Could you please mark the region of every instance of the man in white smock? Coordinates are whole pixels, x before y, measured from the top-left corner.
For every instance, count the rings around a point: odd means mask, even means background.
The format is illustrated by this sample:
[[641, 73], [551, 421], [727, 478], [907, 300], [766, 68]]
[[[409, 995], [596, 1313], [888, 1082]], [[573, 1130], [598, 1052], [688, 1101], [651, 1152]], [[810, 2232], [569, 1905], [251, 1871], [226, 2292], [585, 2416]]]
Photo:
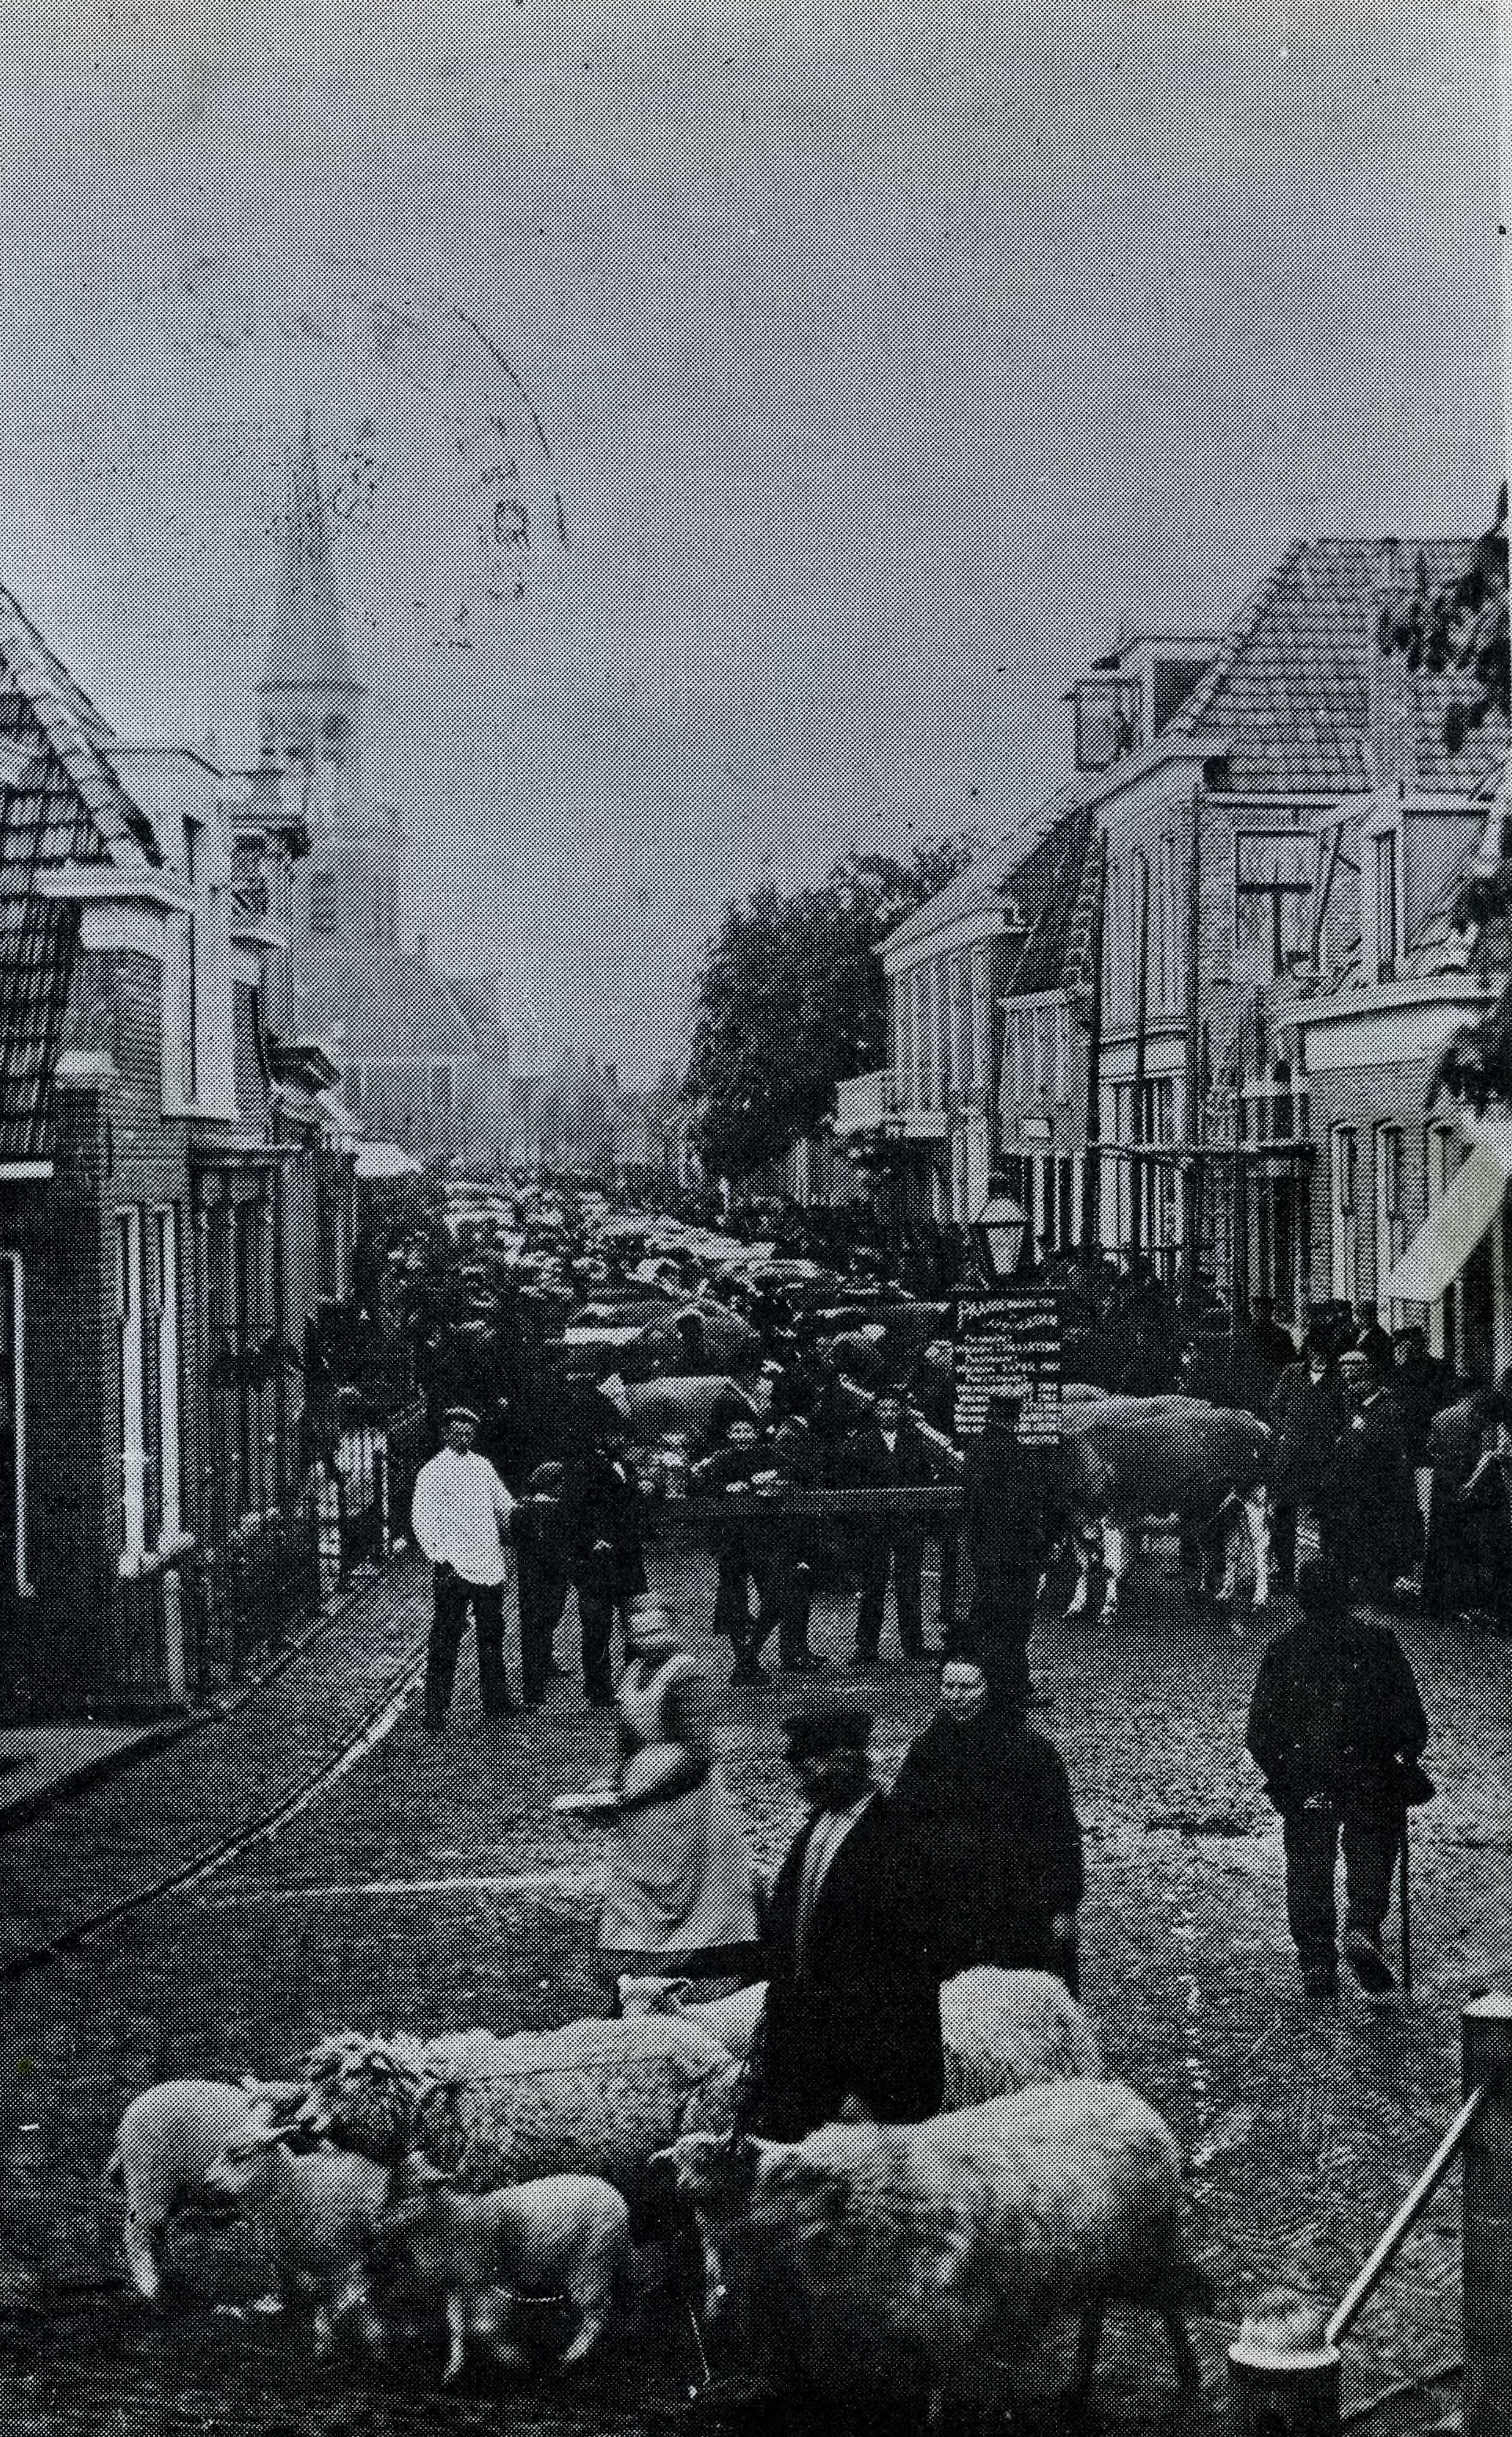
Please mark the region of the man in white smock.
[[513, 1709], [503, 1653], [503, 1546], [513, 1512], [513, 1499], [490, 1462], [473, 1450], [478, 1417], [471, 1409], [457, 1405], [444, 1413], [445, 1445], [419, 1470], [413, 1494], [411, 1518], [414, 1539], [432, 1567], [435, 1610], [428, 1644], [425, 1688], [425, 1727], [429, 1733], [441, 1733], [449, 1713], [459, 1649], [471, 1614], [477, 1632], [479, 1701], [485, 1715], [503, 1715]]

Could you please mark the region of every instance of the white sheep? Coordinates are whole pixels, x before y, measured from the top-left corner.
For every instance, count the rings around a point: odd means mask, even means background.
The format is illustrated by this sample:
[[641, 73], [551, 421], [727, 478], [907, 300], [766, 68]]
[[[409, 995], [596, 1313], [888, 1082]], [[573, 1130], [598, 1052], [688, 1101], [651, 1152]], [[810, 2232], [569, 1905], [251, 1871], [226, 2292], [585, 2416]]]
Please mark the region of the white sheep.
[[303, 2084], [248, 2079], [236, 2084], [184, 2078], [153, 2085], [129, 2103], [120, 2122], [104, 2179], [125, 2192], [124, 2254], [130, 2280], [143, 2299], [153, 2303], [161, 2297], [163, 2283], [160, 2245], [168, 2224], [184, 2210], [210, 2207], [225, 2212], [225, 2198], [207, 2189], [206, 2175], [228, 2143], [256, 2125], [269, 2125], [279, 2112], [295, 2108], [305, 2095]]
[[291, 2303], [303, 2288], [313, 2288], [317, 2298], [312, 2335], [319, 2353], [331, 2350], [338, 2323], [348, 2317], [373, 2358], [382, 2358], [387, 2346], [383, 2325], [370, 2296], [369, 2268], [394, 2183], [389, 2169], [356, 2152], [325, 2143], [297, 2154], [279, 2137], [279, 2129], [255, 2124], [228, 2142], [206, 2175], [206, 2186], [257, 2217], [265, 2257], [280, 2298]]
[[[1025, 2088], [1077, 2076], [1101, 2076], [1104, 2064], [1090, 2019], [1056, 1975], [1037, 1971], [1006, 1972], [981, 1966], [944, 1983], [940, 1998], [946, 2071], [942, 2112], [956, 2112]], [[625, 1978], [619, 1981], [620, 2005], [627, 2019], [659, 2012], [692, 2025], [721, 2042], [739, 2061], [748, 2055], [765, 2004], [765, 1982], [704, 2004], [688, 2002], [689, 1981]]]
[[391, 2166], [413, 2148], [464, 2191], [480, 2192], [563, 2173], [600, 2177], [641, 2211], [646, 2232], [655, 2225], [655, 2196], [648, 2188], [646, 2166], [651, 2155], [691, 2129], [727, 2129], [740, 2073], [728, 2049], [691, 2023], [668, 2016], [647, 2015], [622, 2021], [586, 2020], [547, 2035], [467, 2032], [423, 2043], [334, 2041], [309, 2059], [313, 2091], [303, 2120], [309, 2134], [326, 2132]]
[[485, 2344], [498, 2366], [520, 2371], [530, 2366], [530, 2348], [518, 2341], [518, 2303], [546, 2299], [562, 2300], [577, 2323], [557, 2365], [565, 2369], [583, 2359], [599, 2341], [629, 2265], [630, 2218], [624, 2199], [600, 2178], [556, 2174], [484, 2194], [461, 2194], [419, 2155], [410, 2155], [403, 2171], [403, 2189], [384, 2216], [384, 2234], [399, 2236], [420, 2282], [444, 2293], [450, 2348], [443, 2381], [459, 2376], [469, 2342]]
[[1210, 2282], [1190, 2260], [1179, 2223], [1180, 2157], [1168, 2127], [1125, 2085], [1076, 2078], [914, 2125], [829, 2126], [799, 2145], [686, 2136], [670, 2150], [680, 2193], [699, 2218], [715, 2319], [734, 2306], [780, 2383], [844, 2407], [868, 2394], [900, 2394], [921, 2379], [943, 2399], [1004, 2400], [1057, 2315], [1076, 2312], [1081, 2332], [1069, 2410], [1086, 2408], [1104, 2312], [1114, 2305], [1154, 2309], [1162, 2317], [1183, 2388], [1199, 2381], [1186, 2314], [1214, 2306]]

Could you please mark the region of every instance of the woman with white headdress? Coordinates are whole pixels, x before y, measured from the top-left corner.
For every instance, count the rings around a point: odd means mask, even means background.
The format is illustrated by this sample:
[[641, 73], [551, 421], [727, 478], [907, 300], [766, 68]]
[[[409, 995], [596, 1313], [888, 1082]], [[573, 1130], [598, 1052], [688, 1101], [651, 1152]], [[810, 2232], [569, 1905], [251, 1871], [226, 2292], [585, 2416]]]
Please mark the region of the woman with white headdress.
[[716, 1755], [714, 1691], [708, 1675], [685, 1646], [674, 1613], [663, 1597], [650, 1593], [630, 1602], [626, 1663], [617, 1693], [619, 1761], [613, 1791], [601, 1797], [567, 1798], [557, 1807], [593, 1819], [608, 1836], [608, 1872], [598, 1934], [600, 1970], [612, 1988], [622, 1973], [747, 1980], [761, 1970], [759, 1885], [756, 1863]]

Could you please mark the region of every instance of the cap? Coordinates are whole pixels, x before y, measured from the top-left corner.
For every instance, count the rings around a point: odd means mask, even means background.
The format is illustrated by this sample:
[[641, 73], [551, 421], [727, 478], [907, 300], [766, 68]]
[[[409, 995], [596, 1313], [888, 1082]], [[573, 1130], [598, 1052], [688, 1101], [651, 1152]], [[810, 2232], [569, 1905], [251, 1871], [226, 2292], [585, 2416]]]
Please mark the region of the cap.
[[862, 1708], [838, 1707], [792, 1713], [783, 1722], [782, 1730], [787, 1742], [790, 1762], [820, 1757], [839, 1750], [866, 1751], [874, 1727], [873, 1715]]
[[478, 1412], [472, 1408], [465, 1405], [459, 1404], [448, 1407], [443, 1413], [443, 1422], [447, 1425], [459, 1421], [465, 1422], [477, 1427], [479, 1419]]

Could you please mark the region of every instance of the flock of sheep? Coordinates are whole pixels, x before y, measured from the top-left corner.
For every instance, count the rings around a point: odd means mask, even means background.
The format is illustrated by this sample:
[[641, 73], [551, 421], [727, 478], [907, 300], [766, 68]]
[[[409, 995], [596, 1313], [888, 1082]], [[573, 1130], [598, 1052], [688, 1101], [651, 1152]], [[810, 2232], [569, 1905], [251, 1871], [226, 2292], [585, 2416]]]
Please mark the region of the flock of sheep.
[[1190, 2260], [1179, 2223], [1180, 2154], [1167, 2127], [1127, 2086], [1107, 2079], [1090, 2019], [1050, 1974], [974, 1970], [941, 1991], [947, 2073], [943, 2113], [921, 2126], [836, 2125], [795, 2146], [751, 2140], [733, 2129], [763, 1990], [691, 2005], [678, 1983], [625, 1981], [620, 2020], [580, 2022], [549, 2035], [329, 2040], [311, 2052], [303, 2082], [171, 2080], [142, 2093], [125, 2111], [106, 2176], [125, 2190], [125, 2262], [144, 2301], [162, 2297], [165, 2231], [186, 2208], [238, 2210], [255, 2220], [270, 2281], [285, 2303], [313, 2293], [315, 2343], [329, 2350], [340, 2330], [376, 2361], [389, 2356], [395, 2291], [446, 2323], [448, 2381], [473, 2354], [513, 2373], [549, 2358], [568, 2369], [596, 2345], [627, 2277], [633, 2239], [661, 2238], [692, 2220], [703, 2247], [704, 2318], [752, 2374], [814, 2395], [919, 2386], [947, 2397], [1007, 2380], [1060, 2315], [1081, 2320], [1072, 2405], [1086, 2400], [1104, 2311], [1114, 2304], [1160, 2313], [1183, 2385], [1197, 2376], [1186, 2313], [1213, 2306], [1208, 2281]]

